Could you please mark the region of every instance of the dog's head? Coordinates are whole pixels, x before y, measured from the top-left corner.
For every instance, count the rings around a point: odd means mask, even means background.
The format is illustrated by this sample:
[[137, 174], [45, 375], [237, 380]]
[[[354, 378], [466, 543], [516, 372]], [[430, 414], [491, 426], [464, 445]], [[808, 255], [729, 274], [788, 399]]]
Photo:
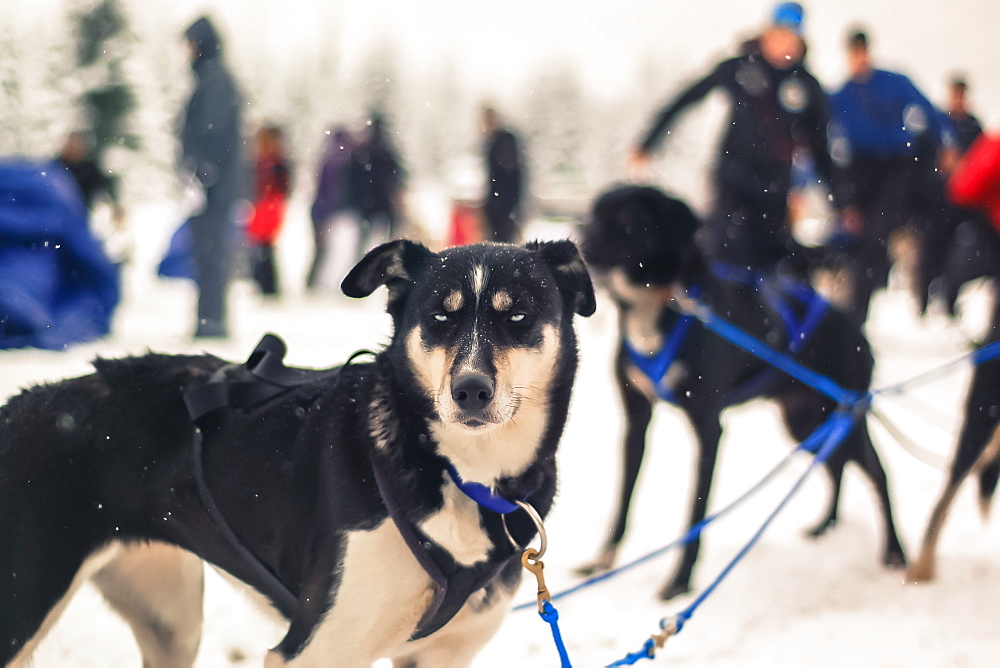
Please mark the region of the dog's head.
[[700, 222], [686, 204], [651, 186], [623, 185], [613, 188], [600, 195], [593, 204], [589, 221], [585, 228], [582, 248], [588, 264], [600, 275], [618, 275], [632, 285], [648, 287], [667, 286], [677, 280], [683, 280], [700, 265], [701, 256], [695, 245], [694, 236]]
[[571, 383], [577, 358], [572, 319], [574, 314], [589, 316], [595, 309], [595, 298], [589, 274], [575, 246], [570, 241], [532, 242], [524, 245], [486, 244], [451, 248], [435, 254], [419, 243], [402, 240], [387, 243], [369, 252], [343, 281], [342, 288], [348, 296], [363, 298], [384, 284], [389, 290], [388, 309], [396, 327], [389, 351], [397, 375], [409, 380], [410, 389], [428, 399], [435, 433], [465, 439], [527, 424], [541, 418], [543, 431], [550, 412], [550, 389], [555, 383]]

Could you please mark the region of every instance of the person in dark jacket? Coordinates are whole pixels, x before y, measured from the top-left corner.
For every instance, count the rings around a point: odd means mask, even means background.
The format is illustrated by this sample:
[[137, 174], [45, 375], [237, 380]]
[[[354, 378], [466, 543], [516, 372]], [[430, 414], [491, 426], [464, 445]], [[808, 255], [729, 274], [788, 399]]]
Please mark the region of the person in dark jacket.
[[[759, 271], [774, 271], [782, 261], [793, 255], [801, 263], [801, 248], [793, 239], [786, 219], [794, 151], [804, 147], [812, 157], [818, 176], [829, 189], [833, 181], [834, 171], [827, 144], [828, 107], [825, 92], [804, 64], [805, 45], [802, 38], [803, 10], [799, 3], [785, 2], [774, 8], [769, 24], [758, 39], [744, 44], [741, 55], [719, 63], [709, 74], [688, 87], [662, 109], [628, 160], [631, 174], [645, 173], [650, 157], [678, 115], [719, 87], [729, 95], [729, 117], [713, 170], [714, 198], [700, 239], [708, 255], [715, 260]], [[839, 192], [833, 193], [838, 209], [844, 205]]]
[[953, 127], [956, 147], [959, 155], [964, 154], [983, 131], [982, 125], [977, 117], [970, 111], [967, 100], [968, 84], [964, 76], [956, 75], [949, 83], [948, 88], [949, 92], [947, 110], [947, 116]]
[[374, 114], [369, 122], [367, 138], [357, 147], [353, 154], [350, 180], [352, 192], [351, 198], [360, 219], [359, 256], [375, 245], [394, 236], [400, 223], [400, 206], [405, 174], [398, 156], [387, 135], [383, 117], [379, 114]]
[[183, 168], [193, 173], [205, 191], [205, 208], [190, 219], [196, 280], [199, 291], [195, 337], [227, 337], [227, 296], [233, 253], [231, 228], [235, 205], [244, 193], [244, 172], [241, 97], [231, 76], [223, 62], [221, 43], [217, 32], [209, 19], [202, 17], [193, 23], [185, 33], [196, 84], [184, 113], [180, 138]]
[[523, 184], [523, 173], [521, 151], [517, 137], [508, 129], [501, 126], [498, 113], [493, 107], [485, 106], [482, 112], [482, 127], [485, 140], [485, 152], [487, 176], [483, 205], [483, 214], [485, 225], [484, 235], [486, 240], [508, 243], [516, 242], [520, 236]]
[[[354, 140], [347, 127], [339, 126], [330, 131], [317, 172], [316, 192], [311, 209], [311, 217], [314, 235], [314, 255], [307, 277], [306, 287], [309, 292], [322, 287], [322, 277], [328, 273], [327, 264], [329, 260], [330, 240], [336, 227], [350, 225], [356, 233], [357, 224], [353, 202], [353, 193], [350, 182]], [[337, 285], [349, 267], [344, 266], [335, 270], [343, 269], [343, 274], [338, 276]]]
[[1000, 239], [989, 226], [982, 213], [950, 202], [945, 193], [946, 181], [959, 160], [982, 132], [982, 126], [967, 104], [967, 82], [960, 74], [949, 80], [945, 122], [954, 145], [943, 148], [937, 161], [929, 155], [922, 179], [915, 179], [914, 206], [925, 217], [920, 239], [917, 284], [918, 312], [926, 313], [932, 295], [940, 297], [949, 313], [955, 316], [958, 292], [964, 281], [981, 276], [994, 276], [999, 270], [996, 260], [1000, 255]]
[[119, 226], [123, 217], [117, 193], [117, 184], [115, 179], [102, 169], [93, 155], [91, 135], [84, 131], [74, 131], [67, 136], [57, 157], [58, 162], [71, 174], [78, 187], [84, 204], [88, 212], [93, 210], [95, 202], [100, 198], [105, 198], [114, 210], [114, 223]]
[[[852, 285], [851, 313], [860, 325], [867, 319], [871, 296], [875, 290], [886, 285], [891, 264], [887, 252], [890, 239], [894, 232], [906, 229], [918, 208], [924, 217], [933, 209], [934, 217], [939, 219], [943, 203], [935, 167], [938, 153], [945, 143], [944, 117], [905, 75], [873, 68], [867, 34], [861, 30], [850, 33], [847, 45], [850, 78], [839, 91], [831, 96], [831, 145], [834, 157], [843, 168], [847, 188], [858, 211], [858, 228], [852, 231], [856, 241], [852, 262]], [[940, 224], [936, 221], [918, 221], [917, 227]]]

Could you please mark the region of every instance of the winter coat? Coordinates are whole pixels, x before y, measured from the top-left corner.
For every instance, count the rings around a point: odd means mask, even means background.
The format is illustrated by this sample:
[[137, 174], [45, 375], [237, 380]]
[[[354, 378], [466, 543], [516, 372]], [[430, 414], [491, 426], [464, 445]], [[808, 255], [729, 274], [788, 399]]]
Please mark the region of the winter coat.
[[319, 170], [315, 196], [311, 211], [311, 218], [314, 226], [321, 227], [327, 224], [334, 215], [352, 205], [352, 191], [350, 181], [352, 154], [350, 145], [331, 137], [327, 145]]
[[393, 149], [380, 135], [376, 136], [360, 145], [353, 154], [350, 180], [353, 203], [363, 217], [368, 218], [378, 215], [387, 215], [391, 221], [395, 218], [398, 196], [403, 186], [404, 174], [401, 164]]
[[845, 140], [849, 151], [848, 156], [862, 156], [881, 159], [913, 158], [921, 146], [927, 146], [935, 150], [941, 145], [947, 132], [942, 115], [913, 84], [910, 79], [901, 74], [882, 70], [872, 70], [869, 76], [861, 81], [849, 80], [839, 92], [831, 96], [833, 136]]
[[256, 196], [251, 217], [247, 229], [247, 236], [253, 245], [273, 245], [283, 222], [287, 195], [290, 190], [290, 179], [288, 166], [282, 157], [274, 156], [260, 159], [255, 167]]
[[486, 207], [493, 206], [502, 211], [511, 212], [518, 209], [522, 195], [522, 162], [517, 138], [509, 130], [499, 129], [492, 136], [487, 144], [486, 159], [488, 175], [486, 198]]
[[[743, 54], [720, 63], [706, 76], [688, 87], [662, 109], [641, 141], [641, 151], [651, 153], [681, 113], [719, 87], [729, 95], [729, 116], [715, 165], [715, 181], [720, 190], [755, 198], [765, 191], [781, 199], [789, 189], [793, 154], [796, 148], [806, 147], [814, 159], [817, 173], [827, 183], [833, 183], [834, 171], [827, 144], [828, 107], [826, 93], [802, 62], [783, 69], [775, 68], [761, 55], [758, 42], [750, 42], [745, 45]], [[835, 200], [840, 200], [839, 193], [834, 193]]]
[[1000, 134], [990, 134], [984, 133], [972, 144], [952, 173], [947, 184], [948, 197], [957, 205], [985, 211], [996, 229], [1000, 233]]
[[206, 190], [207, 216], [228, 218], [235, 201], [243, 194], [241, 184], [243, 173], [243, 142], [241, 109], [242, 101], [232, 78], [222, 62], [218, 35], [209, 21], [203, 18], [196, 21], [184, 35], [198, 45], [198, 55], [191, 65], [197, 81], [185, 111], [180, 137], [184, 165], [194, 173]]

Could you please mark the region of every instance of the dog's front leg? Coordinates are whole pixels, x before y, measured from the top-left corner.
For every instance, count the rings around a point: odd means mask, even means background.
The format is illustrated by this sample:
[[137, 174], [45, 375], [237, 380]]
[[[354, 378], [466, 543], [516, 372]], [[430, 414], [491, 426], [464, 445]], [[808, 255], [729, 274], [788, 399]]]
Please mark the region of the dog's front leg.
[[[690, 416], [696, 433], [698, 449], [696, 473], [696, 482], [693, 493], [688, 527], [692, 527], [704, 520], [707, 512], [708, 502], [717, 456], [718, 447], [722, 432], [718, 411], [712, 411]], [[684, 546], [681, 559], [673, 575], [661, 589], [659, 595], [662, 600], [667, 600], [690, 591], [690, 579], [700, 546], [700, 538], [696, 537]]]
[[609, 570], [614, 565], [619, 545], [625, 535], [630, 506], [646, 447], [646, 434], [652, 415], [653, 405], [649, 397], [637, 388], [622, 368], [624, 362], [620, 360], [618, 376], [619, 387], [626, 414], [626, 431], [623, 446], [623, 456], [620, 492], [615, 518], [608, 539], [595, 559], [577, 568], [577, 573], [586, 576]]

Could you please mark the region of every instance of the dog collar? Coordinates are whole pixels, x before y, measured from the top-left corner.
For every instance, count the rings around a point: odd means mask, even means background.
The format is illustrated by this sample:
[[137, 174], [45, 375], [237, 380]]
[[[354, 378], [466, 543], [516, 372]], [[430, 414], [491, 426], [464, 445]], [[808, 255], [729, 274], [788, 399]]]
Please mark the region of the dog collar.
[[517, 510], [519, 506], [493, 493], [489, 487], [480, 483], [464, 481], [453, 464], [445, 459], [444, 465], [453, 482], [464, 494], [480, 505], [503, 515]]

